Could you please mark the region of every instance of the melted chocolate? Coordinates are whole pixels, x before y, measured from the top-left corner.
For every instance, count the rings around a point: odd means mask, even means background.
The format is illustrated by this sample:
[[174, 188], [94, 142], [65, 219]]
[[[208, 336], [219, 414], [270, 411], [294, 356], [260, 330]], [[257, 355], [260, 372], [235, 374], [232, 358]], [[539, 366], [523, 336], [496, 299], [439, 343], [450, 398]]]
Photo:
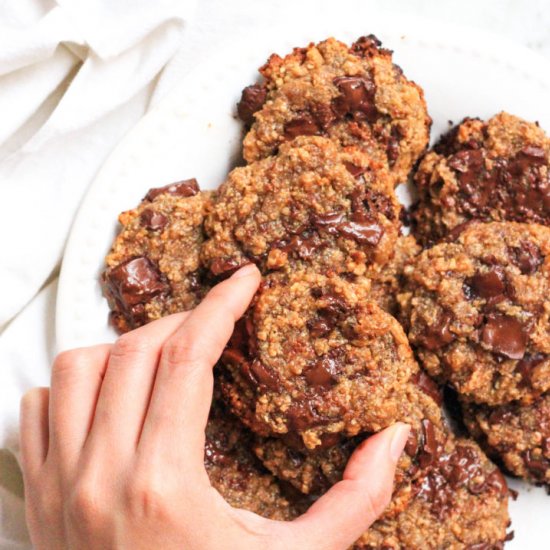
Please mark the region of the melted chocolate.
[[103, 278], [106, 294], [112, 298], [121, 312], [129, 322], [131, 326], [136, 326], [142, 322], [145, 314], [143, 304], [155, 297], [169, 293], [169, 286], [155, 264], [148, 257], [142, 256], [127, 261], [106, 271]]
[[341, 363], [343, 356], [341, 351], [337, 349], [326, 354], [315, 361], [304, 370], [304, 376], [308, 384], [316, 388], [322, 388], [327, 389], [333, 386], [337, 381], [337, 377], [342, 367]]
[[344, 76], [336, 77], [333, 82], [341, 94], [332, 101], [332, 109], [338, 118], [348, 118], [358, 122], [363, 121], [373, 122], [378, 118], [379, 114], [375, 104], [375, 97], [376, 87], [372, 78], [356, 76]]
[[521, 323], [516, 318], [504, 315], [496, 314], [491, 314], [486, 317], [485, 323], [481, 332], [481, 341], [494, 352], [511, 359], [522, 359], [526, 349], [528, 338]]
[[472, 277], [465, 281], [465, 295], [490, 300], [493, 304], [497, 298], [504, 298], [506, 291], [506, 284], [504, 271], [500, 267], [496, 267], [491, 270], [486, 272], [478, 272]]
[[317, 413], [313, 402], [308, 400], [301, 401], [303, 402], [293, 404], [288, 411], [288, 420], [290, 429], [297, 432], [301, 432], [314, 427], [325, 424], [328, 420]]
[[258, 84], [254, 84], [243, 89], [240, 101], [237, 105], [238, 116], [245, 124], [250, 125], [254, 122], [254, 114], [261, 109], [265, 102], [267, 97], [267, 91], [266, 87]]
[[450, 326], [453, 320], [453, 316], [450, 312], [444, 311], [440, 316], [437, 322], [433, 325], [426, 328], [425, 333], [422, 337], [422, 344], [429, 350], [435, 350], [443, 347], [453, 342], [455, 338], [454, 334], [450, 330]]
[[499, 209], [504, 219], [514, 221], [547, 224], [550, 216], [550, 178], [541, 167], [549, 162], [544, 151], [537, 147], [529, 146], [521, 150], [512, 158], [492, 158], [490, 163], [486, 161], [484, 149], [478, 148], [462, 148], [449, 157], [448, 164], [456, 172], [459, 185], [458, 198], [457, 202], [459, 211], [472, 218], [489, 219], [493, 217], [492, 211]]
[[535, 273], [543, 262], [543, 257], [539, 248], [532, 241], [522, 241], [519, 247], [513, 247], [509, 249], [509, 252], [513, 262], [520, 270], [522, 274], [531, 275]]
[[166, 216], [159, 212], [155, 212], [154, 210], [147, 208], [141, 213], [140, 218], [140, 225], [154, 231], [162, 230], [167, 225], [168, 221]]
[[413, 381], [421, 390], [435, 401], [438, 405], [442, 405], [443, 399], [442, 393], [434, 380], [426, 374], [423, 370], [419, 370], [417, 374], [414, 375]]
[[185, 180], [167, 185], [163, 187], [155, 188], [150, 189], [143, 200], [146, 201], [152, 201], [159, 196], [163, 194], [168, 194], [183, 197], [190, 197], [198, 194], [200, 190], [196, 179]]

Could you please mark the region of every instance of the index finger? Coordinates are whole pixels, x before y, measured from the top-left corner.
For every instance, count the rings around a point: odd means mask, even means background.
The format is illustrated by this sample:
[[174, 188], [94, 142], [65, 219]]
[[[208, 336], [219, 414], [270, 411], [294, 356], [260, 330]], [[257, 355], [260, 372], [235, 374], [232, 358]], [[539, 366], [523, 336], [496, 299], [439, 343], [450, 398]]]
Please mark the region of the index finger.
[[254, 265], [249, 264], [238, 271], [230, 278], [213, 288], [203, 301], [165, 343], [162, 351], [149, 407], [138, 447], [142, 449], [145, 456], [163, 456], [165, 460], [169, 454], [177, 463], [186, 455], [186, 465], [191, 459], [202, 465], [204, 449], [204, 433], [212, 398], [213, 375], [212, 371], [233, 331], [235, 322], [243, 315], [259, 285], [260, 273]]

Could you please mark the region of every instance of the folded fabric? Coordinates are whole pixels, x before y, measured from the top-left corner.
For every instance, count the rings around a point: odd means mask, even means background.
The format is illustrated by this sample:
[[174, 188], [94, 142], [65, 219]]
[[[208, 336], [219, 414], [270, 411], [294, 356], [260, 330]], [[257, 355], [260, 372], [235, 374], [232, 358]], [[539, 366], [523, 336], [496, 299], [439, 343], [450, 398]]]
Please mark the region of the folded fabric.
[[[123, 136], [146, 113], [160, 73], [182, 43], [184, 24], [193, 14], [196, 0], [156, 0], [152, 2], [129, 0], [9, 0], [2, 4], [0, 15], [0, 189], [4, 207], [0, 220], [3, 247], [0, 265], [0, 406], [0, 446], [18, 455], [18, 414], [20, 397], [30, 387], [49, 384], [50, 366], [55, 350], [54, 320], [57, 283], [55, 279], [39, 291], [57, 270], [71, 223], [84, 193], [108, 155]], [[25, 522], [21, 482], [14, 462], [5, 451], [0, 451], [0, 548], [5, 549], [30, 548]]]
[[[89, 183], [115, 144], [144, 113], [157, 76], [180, 44], [184, 21], [192, 11], [194, 0], [157, 0], [153, 2], [134, 2], [130, 0], [60, 0], [56, 2], [35, 0], [33, 10], [29, 7], [32, 3], [25, 0], [27, 8], [0, 13], [0, 112], [3, 122], [0, 132], [0, 189], [5, 207], [0, 220], [0, 233], [5, 236], [0, 271], [0, 327], [10, 320], [36, 293], [58, 264], [67, 234], [78, 204]], [[32, 20], [31, 25], [24, 25], [23, 14]]]

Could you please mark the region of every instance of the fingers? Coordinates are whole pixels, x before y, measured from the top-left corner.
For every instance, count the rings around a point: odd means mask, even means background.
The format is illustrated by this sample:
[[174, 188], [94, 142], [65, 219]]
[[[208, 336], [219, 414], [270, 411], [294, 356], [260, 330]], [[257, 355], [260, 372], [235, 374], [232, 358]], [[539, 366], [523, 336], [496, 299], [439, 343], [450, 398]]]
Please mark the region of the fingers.
[[189, 312], [182, 312], [155, 321], [121, 336], [112, 347], [96, 408], [94, 422], [88, 445], [106, 447], [110, 453], [135, 451], [148, 406], [162, 346], [170, 336], [188, 317]]
[[250, 264], [238, 271], [230, 278], [213, 288], [202, 302], [175, 333], [167, 341], [163, 349], [148, 412], [139, 445], [145, 456], [161, 453], [171, 453], [177, 462], [195, 460], [195, 464], [202, 464], [205, 428], [212, 397], [212, 368], [218, 360], [233, 330], [235, 323], [244, 313], [259, 285], [260, 275], [256, 267]]
[[49, 430], [48, 408], [49, 406], [49, 392], [48, 388], [33, 388], [24, 395], [21, 401], [20, 410], [20, 444], [21, 448], [23, 472], [26, 477], [36, 475], [44, 463], [48, 452]]
[[395, 468], [406, 442], [410, 427], [399, 423], [368, 439], [353, 454], [344, 473], [343, 480], [337, 483], [302, 516], [290, 524], [292, 542], [289, 546], [307, 548], [326, 549], [349, 548], [377, 518], [387, 506], [391, 498]]
[[77, 458], [89, 433], [99, 392], [105, 371], [108, 357], [111, 346], [106, 344], [91, 347], [74, 349], [62, 352], [56, 357], [52, 369], [49, 415], [50, 425], [50, 453], [55, 453], [55, 459], [62, 466], [67, 465]]

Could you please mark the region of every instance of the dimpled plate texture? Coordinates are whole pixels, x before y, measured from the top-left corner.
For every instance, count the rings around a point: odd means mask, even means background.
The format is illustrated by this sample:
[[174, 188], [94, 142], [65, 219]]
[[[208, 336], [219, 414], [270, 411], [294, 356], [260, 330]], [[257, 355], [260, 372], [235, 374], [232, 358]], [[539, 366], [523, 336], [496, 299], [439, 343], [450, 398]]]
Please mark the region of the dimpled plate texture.
[[[502, 109], [529, 120], [536, 120], [550, 133], [550, 80], [547, 60], [522, 47], [476, 31], [415, 19], [349, 18], [347, 13], [334, 13], [328, 22], [312, 20], [297, 27], [273, 28], [239, 42], [227, 44], [217, 54], [186, 75], [179, 85], [129, 133], [112, 154], [89, 189], [73, 225], [63, 261], [57, 302], [56, 327], [58, 350], [114, 340], [116, 335], [107, 322], [108, 308], [98, 282], [104, 258], [116, 233], [118, 213], [135, 206], [149, 188], [196, 176], [202, 189], [214, 189], [223, 181], [228, 171], [239, 161], [242, 136], [241, 124], [235, 119], [235, 105], [243, 88], [257, 79], [257, 69], [273, 51], [283, 55], [293, 48], [332, 36], [349, 43], [364, 34], [374, 33], [383, 41], [383, 45], [394, 50], [394, 61], [402, 67], [406, 75], [424, 88], [429, 111], [433, 119], [432, 141], [448, 128], [449, 121], [458, 122], [465, 116], [489, 117]], [[510, 550], [547, 548], [545, 538], [550, 500], [545, 491], [511, 480], [511, 486], [519, 491], [519, 500], [510, 503], [515, 539], [505, 547]], [[410, 203], [410, 194], [403, 185], [399, 194], [403, 202]]]

